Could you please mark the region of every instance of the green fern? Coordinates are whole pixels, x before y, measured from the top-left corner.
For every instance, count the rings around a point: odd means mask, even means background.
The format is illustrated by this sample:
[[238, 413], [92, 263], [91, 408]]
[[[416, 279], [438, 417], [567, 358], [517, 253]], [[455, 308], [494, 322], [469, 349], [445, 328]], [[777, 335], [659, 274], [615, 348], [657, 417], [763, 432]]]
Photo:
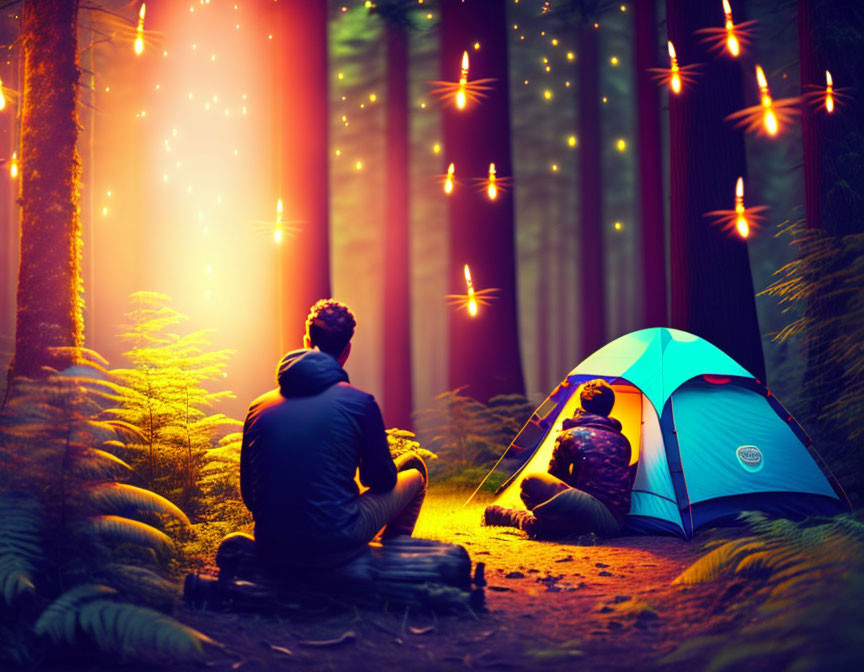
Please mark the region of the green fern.
[[116, 591], [106, 586], [96, 585], [82, 585], [67, 591], [46, 608], [34, 626], [35, 634], [49, 638], [55, 644], [77, 645], [81, 643], [81, 635], [85, 636], [102, 651], [121, 654], [125, 657], [167, 659], [174, 661], [192, 661], [200, 659], [203, 653], [203, 644], [215, 644], [212, 640], [201, 633], [157, 611], [144, 607], [113, 601]]
[[761, 660], [770, 657], [773, 665], [799, 670], [844, 669], [859, 664], [864, 651], [858, 628], [864, 617], [864, 524], [853, 515], [809, 519], [805, 521], [773, 520], [762, 514], [744, 514], [752, 535], [716, 546], [674, 580], [674, 584], [694, 584], [725, 578], [751, 576], [756, 582], [755, 604], [738, 604], [736, 608], [749, 614], [745, 624], [736, 631], [686, 641], [660, 662], [668, 664], [690, 663], [715, 672], [759, 665]]
[[149, 512], [171, 517], [177, 519], [186, 526], [190, 525], [189, 519], [177, 506], [167, 499], [151, 491], [126, 484], [109, 482], [99, 484], [90, 488], [89, 493], [90, 499], [98, 506], [104, 510], [113, 511], [133, 511], [137, 513]]
[[141, 522], [115, 515], [100, 515], [90, 517], [81, 523], [81, 529], [94, 534], [104, 540], [120, 543], [130, 543], [148, 547], [153, 549], [163, 556], [171, 554], [174, 549], [174, 543], [167, 535], [151, 526]]
[[32, 500], [3, 495], [0, 499], [0, 590], [5, 604], [10, 607], [25, 594], [31, 594], [35, 592], [34, 577], [36, 567], [43, 559], [40, 531], [42, 522], [37, 505]]

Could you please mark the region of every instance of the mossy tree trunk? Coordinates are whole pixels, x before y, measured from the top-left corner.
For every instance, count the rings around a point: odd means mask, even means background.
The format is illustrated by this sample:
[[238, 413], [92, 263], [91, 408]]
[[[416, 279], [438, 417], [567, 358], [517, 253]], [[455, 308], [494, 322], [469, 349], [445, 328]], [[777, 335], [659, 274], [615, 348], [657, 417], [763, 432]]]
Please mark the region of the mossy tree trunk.
[[17, 301], [17, 326], [13, 372], [15, 376], [40, 376], [44, 366], [62, 367], [68, 363], [68, 355], [57, 355], [51, 348], [74, 348], [84, 346], [81, 288], [81, 229], [79, 211], [79, 184], [81, 168], [76, 146], [78, 133], [77, 88], [79, 73], [77, 35], [78, 0], [28, 0], [22, 8], [22, 46], [24, 65], [21, 129], [20, 184], [20, 258]]

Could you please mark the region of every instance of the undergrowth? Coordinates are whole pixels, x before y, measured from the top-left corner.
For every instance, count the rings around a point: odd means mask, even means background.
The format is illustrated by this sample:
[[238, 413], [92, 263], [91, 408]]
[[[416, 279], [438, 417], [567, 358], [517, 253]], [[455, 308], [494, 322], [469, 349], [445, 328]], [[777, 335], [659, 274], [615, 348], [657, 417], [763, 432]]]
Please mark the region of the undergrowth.
[[811, 518], [799, 523], [781, 519], [773, 520], [760, 513], [743, 514], [752, 534], [732, 541], [720, 542], [676, 579], [674, 584], [683, 585], [742, 578], [761, 585], [752, 597], [729, 606], [740, 615], [741, 625], [733, 631], [699, 637], [686, 641], [660, 662], [696, 667], [712, 672], [734, 669], [781, 669], [793, 672], [858, 669], [864, 652], [861, 629], [864, 618], [864, 527], [860, 514], [848, 514], [830, 518]]

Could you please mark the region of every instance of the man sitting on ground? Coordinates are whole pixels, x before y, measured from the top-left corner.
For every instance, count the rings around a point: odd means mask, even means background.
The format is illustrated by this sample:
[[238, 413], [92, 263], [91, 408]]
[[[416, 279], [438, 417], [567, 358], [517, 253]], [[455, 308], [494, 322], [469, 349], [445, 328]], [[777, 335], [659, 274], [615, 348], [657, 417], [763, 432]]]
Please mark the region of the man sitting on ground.
[[[425, 496], [427, 472], [422, 460], [415, 456], [397, 467], [390, 454], [381, 412], [373, 396], [352, 386], [343, 367], [350, 353], [356, 320], [348, 307], [330, 298], [314, 304], [306, 321], [305, 348], [288, 353], [282, 358], [277, 371], [278, 387], [255, 400], [250, 407], [244, 425], [241, 458], [241, 493], [255, 520], [255, 545], [259, 556], [267, 565], [285, 567], [323, 567], [344, 564], [362, 552], [384, 527], [383, 538], [411, 534]], [[369, 489], [361, 495], [354, 477], [359, 467], [359, 481]]]
[[529, 511], [519, 511], [496, 506], [486, 507], [485, 524], [519, 527], [535, 538], [552, 538], [593, 532], [602, 537], [614, 536], [620, 533], [624, 518], [629, 511], [632, 482], [630, 463], [631, 451], [629, 441], [621, 432], [621, 422], [609, 416], [615, 401], [614, 391], [605, 381], [598, 379], [583, 384], [578, 390], [581, 406], [571, 419], [565, 419], [556, 441], [547, 474], [531, 474], [521, 482], [521, 499]]

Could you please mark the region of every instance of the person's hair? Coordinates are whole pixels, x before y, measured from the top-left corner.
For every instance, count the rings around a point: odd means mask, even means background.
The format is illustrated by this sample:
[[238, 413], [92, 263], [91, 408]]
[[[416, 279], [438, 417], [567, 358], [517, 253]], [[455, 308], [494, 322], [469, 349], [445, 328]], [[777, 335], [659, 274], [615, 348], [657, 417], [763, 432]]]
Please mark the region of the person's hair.
[[611, 386], [602, 379], [595, 379], [582, 384], [579, 389], [580, 401], [582, 409], [589, 413], [605, 416], [609, 415], [615, 403], [615, 395]]
[[336, 358], [341, 354], [353, 336], [356, 325], [355, 317], [347, 306], [333, 299], [321, 299], [312, 306], [306, 320], [306, 330], [312, 346]]

